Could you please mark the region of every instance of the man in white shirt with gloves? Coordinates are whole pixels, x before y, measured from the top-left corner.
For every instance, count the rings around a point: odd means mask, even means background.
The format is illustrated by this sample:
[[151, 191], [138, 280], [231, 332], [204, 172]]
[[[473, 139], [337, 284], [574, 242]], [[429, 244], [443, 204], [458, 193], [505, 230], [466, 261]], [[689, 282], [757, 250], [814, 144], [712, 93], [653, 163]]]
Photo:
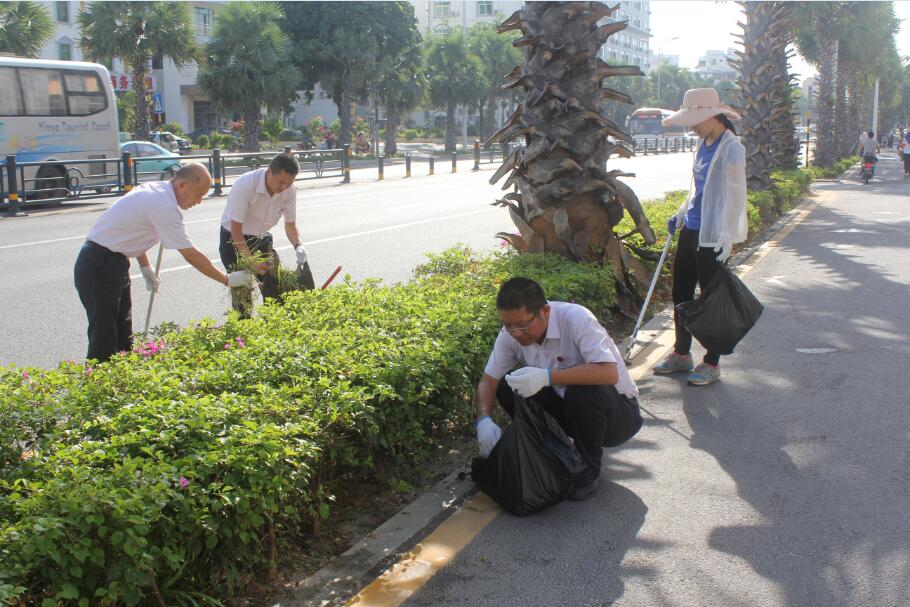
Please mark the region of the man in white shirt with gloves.
[[[263, 298], [278, 296], [278, 274], [280, 259], [273, 246], [273, 238], [269, 232], [283, 215], [285, 232], [295, 250], [297, 265], [303, 267], [307, 265], [307, 253], [301, 242], [296, 225], [296, 190], [292, 187], [300, 166], [293, 154], [281, 153], [273, 158], [267, 168], [256, 169], [243, 175], [232, 185], [221, 221], [219, 253], [225, 268], [229, 270], [234, 269], [239, 257], [249, 256], [254, 252], [265, 254], [269, 261], [258, 264], [256, 272]], [[233, 308], [242, 314], [246, 313], [241, 302], [234, 299]]]
[[638, 432], [642, 424], [638, 401], [638, 390], [628, 373], [618, 348], [591, 312], [578, 304], [547, 300], [539, 284], [527, 278], [515, 277], [502, 284], [497, 295], [496, 305], [502, 326], [476, 391], [475, 401], [477, 437], [481, 454], [486, 458], [501, 436], [501, 431], [490, 416], [497, 400], [511, 416], [516, 402], [513, 392], [539, 403], [560, 425], [574, 443], [587, 467], [586, 471], [577, 481], [568, 498], [578, 500], [592, 498], [598, 485], [603, 448], [617, 446], [627, 441]]
[[201, 251], [195, 248], [186, 233], [183, 212], [199, 204], [211, 186], [211, 178], [206, 168], [198, 163], [182, 166], [170, 181], [145, 183], [133, 189], [107, 209], [90, 230], [77, 258], [74, 270], [75, 285], [88, 317], [88, 358], [104, 362], [119, 351], [129, 351], [132, 347], [131, 299], [129, 269], [131, 256], [137, 259], [148, 291], [157, 290], [161, 282], [149, 263], [147, 250], [160, 242], [168, 249], [177, 249], [188, 263], [205, 275], [227, 286], [233, 287], [251, 283], [253, 277], [247, 272], [238, 272], [227, 275], [218, 270]]

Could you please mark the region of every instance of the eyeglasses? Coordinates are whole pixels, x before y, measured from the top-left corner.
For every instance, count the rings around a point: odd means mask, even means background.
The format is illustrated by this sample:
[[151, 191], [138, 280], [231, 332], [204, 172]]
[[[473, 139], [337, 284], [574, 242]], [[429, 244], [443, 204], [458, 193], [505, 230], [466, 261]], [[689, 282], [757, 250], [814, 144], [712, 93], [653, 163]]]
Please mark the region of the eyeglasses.
[[527, 333], [531, 324], [532, 324], [539, 314], [540, 310], [538, 310], [528, 321], [509, 327], [503, 325], [501, 329], [512, 335], [519, 335]]

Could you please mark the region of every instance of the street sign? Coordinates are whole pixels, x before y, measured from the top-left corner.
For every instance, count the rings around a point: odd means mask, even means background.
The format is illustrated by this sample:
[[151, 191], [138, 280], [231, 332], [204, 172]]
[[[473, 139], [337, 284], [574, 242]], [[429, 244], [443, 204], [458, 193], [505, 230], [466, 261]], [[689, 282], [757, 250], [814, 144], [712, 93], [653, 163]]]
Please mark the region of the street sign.
[[163, 102], [163, 98], [161, 93], [154, 93], [152, 96], [153, 113], [158, 114], [164, 114]]

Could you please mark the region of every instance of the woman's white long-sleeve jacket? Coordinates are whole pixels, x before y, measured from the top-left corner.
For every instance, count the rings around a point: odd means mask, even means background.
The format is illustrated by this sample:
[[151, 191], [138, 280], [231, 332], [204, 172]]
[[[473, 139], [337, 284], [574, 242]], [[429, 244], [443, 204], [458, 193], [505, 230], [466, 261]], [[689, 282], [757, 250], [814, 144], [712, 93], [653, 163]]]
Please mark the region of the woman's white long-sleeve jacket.
[[[737, 136], [727, 129], [722, 136], [708, 171], [702, 194], [699, 247], [714, 247], [725, 240], [734, 244], [745, 240], [747, 236], [746, 196], [747, 190], [745, 168], [746, 159], [744, 147]], [[684, 219], [695, 195], [695, 184], [693, 175], [689, 195], [676, 214], [677, 228], [682, 227]], [[701, 138], [693, 156], [693, 162], [699, 148], [705, 142]]]

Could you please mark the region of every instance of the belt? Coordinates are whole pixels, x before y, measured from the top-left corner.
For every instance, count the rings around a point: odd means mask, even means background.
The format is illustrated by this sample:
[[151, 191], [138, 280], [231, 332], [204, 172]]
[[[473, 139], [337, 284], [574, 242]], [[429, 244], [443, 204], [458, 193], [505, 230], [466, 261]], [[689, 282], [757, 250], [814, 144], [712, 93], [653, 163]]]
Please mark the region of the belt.
[[124, 254], [115, 252], [95, 242], [90, 240], [86, 240], [84, 246], [88, 248], [110, 256], [126, 258]]

